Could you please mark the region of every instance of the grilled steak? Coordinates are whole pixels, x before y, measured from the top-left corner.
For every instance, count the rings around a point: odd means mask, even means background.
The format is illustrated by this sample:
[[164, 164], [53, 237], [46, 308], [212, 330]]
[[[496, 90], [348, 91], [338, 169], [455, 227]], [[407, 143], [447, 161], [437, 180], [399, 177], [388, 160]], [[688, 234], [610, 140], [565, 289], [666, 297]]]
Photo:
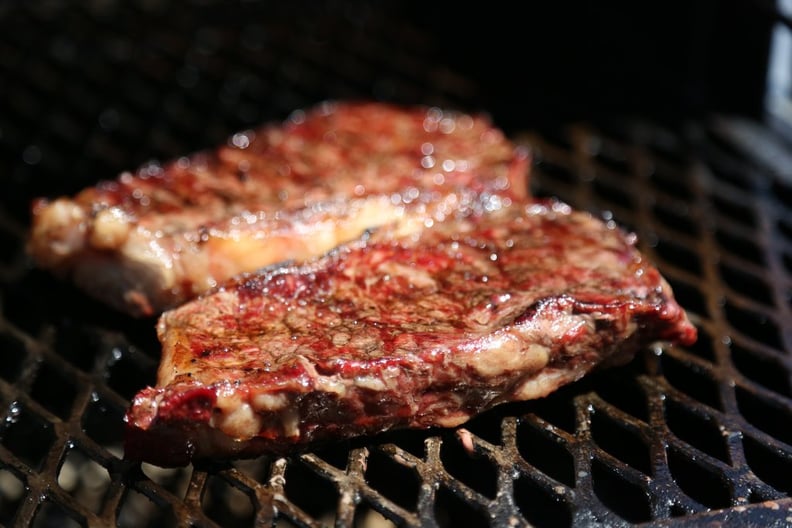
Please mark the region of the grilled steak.
[[71, 278], [87, 292], [120, 309], [138, 316], [152, 315], [179, 304], [237, 274], [288, 259], [304, 259], [322, 254], [339, 244], [360, 236], [365, 230], [408, 217], [417, 224], [498, 206], [502, 201], [523, 198], [527, 192], [527, 157], [485, 118], [430, 108], [404, 108], [378, 103], [326, 103], [304, 112], [296, 112], [287, 121], [234, 135], [224, 147], [178, 159], [164, 166], [152, 164], [69, 197], [35, 202], [29, 251], [39, 266]]
[[338, 439], [403, 427], [455, 426], [496, 403], [542, 397], [604, 363], [627, 359], [637, 350], [658, 339], [690, 345], [697, 335], [660, 273], [634, 248], [634, 237], [559, 202], [519, 203], [483, 214], [448, 220], [407, 236], [385, 228], [313, 261], [294, 265], [283, 264], [236, 278], [214, 291], [161, 316], [158, 329], [164, 352], [156, 386], [141, 390], [127, 413], [126, 457], [168, 466], [206, 457], [232, 457], [285, 452], [317, 441]]

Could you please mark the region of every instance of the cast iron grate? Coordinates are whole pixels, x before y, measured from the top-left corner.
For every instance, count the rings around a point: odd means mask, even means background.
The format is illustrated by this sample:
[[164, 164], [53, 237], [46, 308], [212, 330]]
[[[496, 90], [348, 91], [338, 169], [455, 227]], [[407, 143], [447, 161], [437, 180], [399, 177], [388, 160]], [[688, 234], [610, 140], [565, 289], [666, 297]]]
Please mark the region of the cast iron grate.
[[457, 430], [405, 431], [335, 445], [313, 453], [168, 469], [127, 463], [122, 456], [123, 412], [135, 391], [154, 380], [158, 351], [152, 321], [131, 321], [103, 308], [70, 287], [30, 267], [23, 250], [29, 200], [36, 195], [67, 193], [153, 158], [168, 158], [222, 141], [228, 134], [325, 98], [368, 97], [471, 108], [476, 104], [476, 83], [438, 66], [430, 37], [405, 22], [364, 6], [339, 8], [334, 4], [311, 4], [287, 32], [283, 24], [294, 12], [250, 2], [233, 9], [211, 3], [98, 2], [67, 8], [57, 2], [0, 8], [0, 166], [7, 188], [0, 210], [0, 464], [0, 524], [26, 526], [510, 526], [653, 525], [735, 519], [767, 525], [792, 523], [792, 417], [792, 239], [791, 182], [753, 163], [704, 124], [694, 124], [685, 134], [637, 121], [511, 133], [516, 140], [530, 145], [535, 156], [534, 193], [558, 197], [637, 232], [646, 255], [658, 264], [700, 330], [700, 341], [690, 348], [648, 349], [628, 365], [591, 376], [540, 401], [501, 406]]

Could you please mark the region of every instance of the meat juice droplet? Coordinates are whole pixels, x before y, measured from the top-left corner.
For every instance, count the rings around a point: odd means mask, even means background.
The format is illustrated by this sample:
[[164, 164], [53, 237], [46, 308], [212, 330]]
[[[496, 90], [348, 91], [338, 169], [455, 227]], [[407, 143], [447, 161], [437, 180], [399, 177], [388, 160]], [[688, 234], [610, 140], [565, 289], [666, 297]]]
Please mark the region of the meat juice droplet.
[[293, 112], [289, 117], [289, 121], [295, 124], [300, 124], [304, 123], [306, 118], [306, 114], [304, 110], [298, 109]]
[[250, 132], [244, 132], [240, 133], [237, 133], [232, 136], [232, 145], [240, 149], [245, 149], [250, 145], [254, 135], [254, 133]]
[[12, 424], [17, 422], [22, 411], [21, 406], [15, 402], [10, 406], [9, 411], [7, 415], [5, 420], [6, 424]]
[[439, 126], [440, 130], [444, 134], [450, 134], [454, 131], [456, 127], [456, 123], [454, 119], [447, 117], [440, 120]]

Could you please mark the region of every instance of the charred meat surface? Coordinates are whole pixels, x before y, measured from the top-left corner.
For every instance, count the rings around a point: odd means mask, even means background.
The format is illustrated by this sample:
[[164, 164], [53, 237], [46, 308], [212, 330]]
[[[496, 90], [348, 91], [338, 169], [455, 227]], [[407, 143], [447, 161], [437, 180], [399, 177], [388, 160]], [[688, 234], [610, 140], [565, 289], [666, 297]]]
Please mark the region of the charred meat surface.
[[393, 428], [452, 427], [501, 402], [539, 398], [581, 377], [597, 365], [629, 358], [636, 350], [658, 340], [690, 345], [697, 335], [660, 273], [634, 248], [635, 237], [560, 202], [516, 202], [499, 210], [452, 219], [408, 235], [386, 228], [307, 263], [276, 266], [239, 277], [212, 292], [162, 315], [157, 328], [164, 351], [157, 386], [144, 389], [135, 397], [127, 415], [126, 457], [166, 465], [179, 465], [207, 457], [235, 457], [287, 452], [316, 442], [381, 432]]
[[314, 257], [360, 236], [368, 229], [409, 218], [418, 224], [498, 206], [503, 202], [526, 197], [528, 161], [526, 153], [515, 146], [484, 117], [426, 107], [401, 107], [379, 103], [328, 102], [304, 111], [296, 111], [285, 122], [235, 134], [219, 149], [184, 157], [161, 166], [152, 164], [89, 188], [72, 197], [37, 200], [33, 207], [33, 222], [28, 248], [37, 265], [69, 278], [93, 296], [134, 316], [151, 316], [183, 302], [237, 274], [282, 261]]

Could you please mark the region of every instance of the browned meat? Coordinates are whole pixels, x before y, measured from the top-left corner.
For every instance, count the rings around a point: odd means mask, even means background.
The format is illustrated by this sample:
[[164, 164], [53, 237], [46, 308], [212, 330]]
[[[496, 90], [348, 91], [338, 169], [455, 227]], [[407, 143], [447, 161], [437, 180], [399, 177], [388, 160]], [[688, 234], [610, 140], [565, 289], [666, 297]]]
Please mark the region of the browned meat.
[[658, 271], [634, 248], [634, 237], [558, 202], [518, 203], [484, 214], [449, 220], [406, 237], [385, 228], [360, 241], [339, 248], [314, 261], [297, 265], [280, 265], [238, 278], [209, 294], [162, 315], [158, 329], [164, 352], [156, 387], [143, 389], [135, 398], [126, 418], [128, 427], [126, 457], [176, 466], [203, 457], [232, 457], [284, 452], [318, 441], [344, 438], [402, 427], [455, 426], [499, 402], [539, 398], [580, 377], [598, 365], [628, 358], [637, 350], [657, 340], [691, 344], [697, 334]]
[[340, 243], [357, 238], [367, 229], [409, 217], [415, 224], [402, 226], [408, 230], [452, 215], [499, 206], [502, 201], [523, 198], [527, 192], [527, 157], [485, 118], [430, 108], [404, 108], [378, 103], [327, 103], [305, 112], [295, 112], [285, 123], [233, 135], [221, 148], [176, 160], [164, 166], [150, 165], [72, 196], [35, 202], [29, 250], [38, 265], [70, 278], [95, 297], [134, 315], [148, 316], [177, 305], [239, 273], [289, 259], [304, 259], [322, 254]]

